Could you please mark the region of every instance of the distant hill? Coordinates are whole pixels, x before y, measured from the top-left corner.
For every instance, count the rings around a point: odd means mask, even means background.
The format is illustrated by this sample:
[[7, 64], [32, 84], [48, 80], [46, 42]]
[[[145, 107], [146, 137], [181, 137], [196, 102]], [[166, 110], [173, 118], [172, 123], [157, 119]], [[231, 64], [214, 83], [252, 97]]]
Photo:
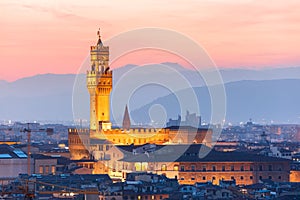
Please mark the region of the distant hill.
[[[226, 84], [228, 108], [227, 115], [229, 121], [237, 121], [246, 120], [251, 117], [254, 119], [272, 119], [276, 121], [285, 122], [289, 120], [299, 122], [299, 118], [300, 114], [299, 110], [300, 68], [281, 68], [277, 69], [255, 70], [233, 69], [219, 70]], [[45, 74], [25, 78], [12, 82], [0, 81], [0, 119], [25, 120], [69, 120], [73, 119], [72, 106], [72, 95], [74, 82], [76, 75], [72, 74], [63, 75], [51, 74]], [[143, 114], [147, 107], [155, 102], [157, 103], [170, 102], [166, 105], [173, 108], [168, 117], [176, 118], [178, 111], [171, 106], [177, 103], [171, 104], [169, 91], [154, 87], [147, 87], [139, 91], [131, 102], [132, 117], [138, 121], [148, 121], [147, 117]], [[172, 63], [164, 63], [177, 70], [164, 75], [166, 77], [173, 77], [174, 73], [180, 73], [189, 80], [195, 89], [199, 99], [204, 118], [208, 118], [209, 114], [207, 95], [207, 91], [200, 76], [192, 70], [184, 69], [180, 65]], [[84, 84], [79, 88], [82, 99], [82, 118], [89, 118], [89, 102], [88, 93]], [[114, 70], [114, 83], [118, 82], [121, 76], [138, 66], [129, 65]], [[156, 71], [145, 74], [148, 76], [157, 76]], [[85, 74], [79, 76], [84, 80]], [[117, 111], [122, 115], [124, 110]]]
[[[260, 122], [264, 121], [270, 123], [271, 119], [276, 123], [300, 123], [300, 91], [300, 79], [285, 79], [283, 80], [251, 81], [243, 81], [233, 82], [225, 84], [226, 96], [226, 103], [227, 107], [226, 118], [226, 122], [234, 122], [245, 121], [251, 118]], [[150, 121], [148, 111], [151, 106], [159, 104], [163, 106], [168, 114], [167, 118], [176, 118], [179, 112], [180, 114], [179, 104], [174, 94], [172, 94], [159, 98], [148, 104], [132, 112], [131, 115], [133, 119], [136, 123], [145, 123]], [[199, 102], [202, 119], [209, 122], [211, 110], [211, 102], [207, 87], [196, 87], [194, 90]], [[183, 96], [188, 95], [187, 90], [177, 92]]]

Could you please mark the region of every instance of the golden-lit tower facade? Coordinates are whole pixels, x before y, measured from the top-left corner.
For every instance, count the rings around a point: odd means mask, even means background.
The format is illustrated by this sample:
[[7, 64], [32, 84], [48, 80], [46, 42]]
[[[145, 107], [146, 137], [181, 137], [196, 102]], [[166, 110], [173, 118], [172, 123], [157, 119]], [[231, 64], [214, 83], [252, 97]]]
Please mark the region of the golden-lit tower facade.
[[100, 28], [98, 34], [98, 40], [96, 46], [91, 46], [90, 51], [90, 57], [91, 69], [87, 71], [87, 86], [90, 96], [90, 130], [94, 131], [101, 130], [106, 130], [111, 129], [110, 114], [110, 95], [112, 88], [112, 72], [109, 67], [109, 47], [102, 44], [100, 33]]

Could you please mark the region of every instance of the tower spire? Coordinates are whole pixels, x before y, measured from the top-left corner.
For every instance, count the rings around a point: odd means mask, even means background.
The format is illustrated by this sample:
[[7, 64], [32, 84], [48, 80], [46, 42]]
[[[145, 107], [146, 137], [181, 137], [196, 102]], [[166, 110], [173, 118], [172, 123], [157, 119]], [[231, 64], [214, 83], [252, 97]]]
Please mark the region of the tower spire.
[[122, 123], [123, 127], [122, 127], [125, 131], [125, 129], [128, 130], [129, 130], [131, 125], [130, 118], [127, 105], [126, 104], [123, 120], [123, 125]]
[[101, 40], [100, 27], [98, 31], [97, 30], [98, 40], [97, 45], [101, 45], [102, 47], [103, 44]]

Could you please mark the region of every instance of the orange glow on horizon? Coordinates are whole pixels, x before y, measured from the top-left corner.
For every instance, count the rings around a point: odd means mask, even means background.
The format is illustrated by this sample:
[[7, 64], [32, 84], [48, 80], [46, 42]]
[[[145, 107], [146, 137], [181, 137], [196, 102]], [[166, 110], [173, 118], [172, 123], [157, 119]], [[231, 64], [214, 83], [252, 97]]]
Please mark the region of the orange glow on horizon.
[[[24, 1], [4, 0], [0, 2], [1, 9], [0, 56], [0, 79], [11, 81], [31, 75], [49, 73], [76, 73], [89, 52], [89, 47], [95, 43], [97, 29], [101, 26], [101, 34], [104, 41], [109, 38], [122, 32], [143, 27], [155, 27], [175, 30], [191, 38], [203, 46], [218, 66], [224, 68], [239, 68], [292, 67], [299, 66], [300, 60], [300, 28], [299, 24], [300, 18], [300, 1], [284, 1], [276, 0], [271, 2], [255, 0], [254, 1], [222, 0], [211, 1], [207, 0], [201, 1], [172, 1], [154, 2], [150, 0], [133, 0], [130, 5], [125, 1], [118, 0], [112, 1], [100, 1], [92, 0], [88, 2], [82, 0], [74, 1], [46, 1], [28, 0]], [[155, 55], [152, 63], [171, 62], [175, 59], [165, 55]], [[146, 57], [135, 60], [128, 56], [128, 62], [119, 61], [119, 65], [134, 63], [140, 63], [140, 59], [147, 61], [151, 58], [146, 54]]]

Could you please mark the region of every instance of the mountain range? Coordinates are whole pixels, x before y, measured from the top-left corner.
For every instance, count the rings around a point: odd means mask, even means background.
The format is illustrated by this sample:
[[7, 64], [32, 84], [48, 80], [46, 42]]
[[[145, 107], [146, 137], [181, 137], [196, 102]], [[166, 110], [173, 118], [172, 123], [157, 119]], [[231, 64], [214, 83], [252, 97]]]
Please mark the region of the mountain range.
[[[272, 120], [279, 123], [299, 123], [300, 119], [300, 67], [284, 68], [254, 70], [252, 69], [222, 69], [219, 71], [223, 80], [226, 93], [226, 121], [235, 122], [244, 121], [251, 118], [257, 121], [264, 121], [269, 122]], [[88, 93], [85, 86], [85, 82], [74, 84], [76, 80], [85, 80], [85, 74], [79, 74], [76, 79], [76, 74], [70, 74], [61, 75], [57, 74], [44, 74], [20, 79], [14, 82], [0, 81], [0, 119], [23, 120], [49, 120], [53, 121], [72, 120], [75, 107], [75, 118], [89, 119], [89, 100]], [[180, 88], [172, 94], [167, 88], [150, 85], [137, 89], [130, 99], [122, 104], [128, 103], [132, 120], [138, 123], [149, 123], [150, 119], [148, 110], [155, 105], [159, 105], [163, 106], [166, 112], [166, 119], [175, 118], [180, 114], [174, 94], [184, 95], [187, 89]], [[173, 71], [147, 70], [147, 73], [142, 74], [142, 70], [136, 71], [135, 77], [150, 77], [174, 79], [178, 74], [188, 80], [198, 99], [202, 118], [208, 122], [210, 118], [210, 97], [201, 75], [190, 69], [186, 69], [175, 63], [163, 63], [175, 70]], [[134, 65], [129, 65], [114, 70], [114, 86], [125, 76], [139, 67]], [[124, 110], [123, 106], [116, 111], [118, 120], [122, 117]], [[80, 102], [77, 95], [73, 95], [73, 88], [80, 97]], [[188, 110], [192, 113], [195, 110]]]

